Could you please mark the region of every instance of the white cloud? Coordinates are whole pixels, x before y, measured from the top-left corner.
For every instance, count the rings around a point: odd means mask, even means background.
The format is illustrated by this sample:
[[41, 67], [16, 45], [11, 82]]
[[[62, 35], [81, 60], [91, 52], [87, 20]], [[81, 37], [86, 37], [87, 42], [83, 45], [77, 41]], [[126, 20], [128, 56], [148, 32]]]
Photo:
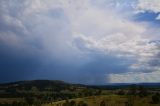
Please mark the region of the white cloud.
[[[25, 36], [24, 40], [29, 39], [37, 38], [42, 40], [44, 48], [52, 54], [60, 55], [60, 52], [66, 52], [66, 54], [70, 54], [70, 51], [76, 51], [70, 42], [74, 41], [74, 32], [79, 33], [85, 36], [87, 40], [90, 40], [90, 45], [86, 44], [92, 48], [97, 49], [101, 51], [127, 52], [133, 50], [126, 50], [132, 47], [129, 46], [135, 46], [137, 41], [142, 40], [141, 35], [145, 31], [145, 27], [143, 26], [127, 20], [120, 16], [116, 11], [107, 9], [99, 8], [91, 4], [89, 0], [83, 0], [79, 1], [67, 0], [66, 1], [62, 0], [56, 1], [58, 0], [49, 0], [45, 1], [41, 0], [28, 0], [20, 3], [16, 2], [3, 2], [7, 6], [3, 8], [4, 12], [3, 16], [9, 17], [3, 19], [8, 19], [9, 26], [16, 25], [17, 29], [23, 29], [26, 31], [27, 39]], [[13, 16], [12, 14], [8, 14], [12, 11], [17, 11], [17, 8], [21, 11]], [[53, 15], [59, 15], [59, 12], [62, 18], [55, 19]], [[57, 9], [60, 10], [56, 13], [54, 13]], [[6, 10], [11, 11], [6, 13]], [[5, 24], [7, 23], [3, 20]], [[20, 31], [23, 33], [25, 31]], [[122, 37], [125, 38], [126, 39], [122, 39]], [[55, 52], [55, 48], [57, 49]], [[17, 7], [16, 9], [15, 4]], [[22, 45], [24, 44], [19, 44]]]
[[[138, 0], [137, 6], [135, 7], [137, 10], [137, 12], [143, 12], [148, 11], [158, 13], [160, 12], [160, 0]], [[159, 20], [160, 18], [160, 14], [158, 15], [157, 15], [156, 19]]]
[[155, 71], [157, 72], [147, 73], [132, 73], [134, 72], [130, 73], [118, 74], [110, 74], [109, 76], [111, 84], [112, 83], [137, 83], [138, 80], [139, 83], [150, 82], [160, 82], [160, 77], [159, 79], [160, 73], [159, 71]]
[[138, 0], [138, 3], [137, 8], [141, 10], [150, 11], [156, 12], [156, 13], [160, 12], [160, 1], [158, 0]]

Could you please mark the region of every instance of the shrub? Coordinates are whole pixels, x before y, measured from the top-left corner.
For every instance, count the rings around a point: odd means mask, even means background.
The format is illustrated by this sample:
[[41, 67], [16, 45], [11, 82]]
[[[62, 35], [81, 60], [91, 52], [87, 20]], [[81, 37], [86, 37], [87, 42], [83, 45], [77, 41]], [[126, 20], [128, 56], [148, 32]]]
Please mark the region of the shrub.
[[148, 95], [148, 93], [147, 88], [146, 88], [142, 86], [140, 86], [139, 89], [139, 93], [138, 93], [140, 97], [144, 97]]
[[70, 103], [70, 106], [76, 106], [76, 102], [72, 100]]
[[129, 96], [127, 100], [127, 102], [125, 102], [125, 106], [134, 106], [134, 100], [133, 96]]
[[152, 102], [156, 104], [160, 102], [160, 95], [158, 93], [152, 96]]
[[85, 102], [81, 101], [80, 101], [77, 106], [88, 106]]
[[106, 106], [105, 101], [101, 101], [100, 106]]
[[119, 90], [117, 94], [120, 95], [125, 95], [125, 94], [124, 90], [120, 90], [120, 92]]
[[70, 106], [70, 104], [68, 100], [66, 100], [65, 104], [64, 102], [62, 106]]

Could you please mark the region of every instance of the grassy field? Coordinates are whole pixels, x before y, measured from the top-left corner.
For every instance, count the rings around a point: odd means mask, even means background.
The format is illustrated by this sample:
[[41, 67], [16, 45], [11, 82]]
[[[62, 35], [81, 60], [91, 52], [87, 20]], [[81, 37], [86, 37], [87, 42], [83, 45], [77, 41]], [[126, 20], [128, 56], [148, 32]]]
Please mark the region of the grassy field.
[[24, 100], [21, 98], [0, 98], [0, 103], [9, 103], [10, 104], [15, 101], [20, 102]]
[[[149, 96], [142, 98], [141, 98], [137, 96], [128, 96], [112, 95], [105, 95], [101, 96], [94, 96], [82, 98], [72, 99], [68, 100], [71, 101], [75, 101], [76, 103], [76, 104], [81, 101], [85, 102], [85, 104], [86, 102], [88, 106], [100, 106], [100, 103], [103, 101], [105, 101], [106, 106], [126, 106], [125, 104], [130, 101], [133, 102], [133, 106], [160, 106], [160, 104], [153, 104], [150, 96]], [[44, 105], [46, 106], [63, 106], [63, 103], [67, 102], [63, 100], [63, 101], [54, 102], [49, 104]]]

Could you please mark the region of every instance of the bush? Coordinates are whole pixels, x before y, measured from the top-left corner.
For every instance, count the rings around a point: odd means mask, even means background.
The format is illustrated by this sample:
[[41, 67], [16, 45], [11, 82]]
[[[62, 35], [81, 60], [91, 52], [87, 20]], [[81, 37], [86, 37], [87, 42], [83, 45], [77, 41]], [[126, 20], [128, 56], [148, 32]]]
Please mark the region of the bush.
[[140, 86], [139, 89], [139, 93], [138, 93], [140, 97], [144, 97], [148, 95], [148, 93], [147, 88], [146, 88], [142, 86]]
[[70, 103], [70, 106], [76, 106], [76, 102], [72, 100]]
[[129, 95], [136, 95], [137, 93], [137, 86], [135, 85], [131, 85], [129, 88], [129, 93], [128, 91]]
[[80, 101], [77, 106], [88, 106], [85, 102], [81, 101]]
[[156, 93], [158, 94], [153, 95], [152, 98], [152, 102], [156, 104], [160, 102], [160, 94]]
[[125, 102], [125, 106], [134, 106], [134, 97], [133, 96], [129, 96], [127, 100], [127, 102]]
[[68, 100], [66, 100], [65, 104], [64, 102], [62, 106], [70, 106], [70, 104]]
[[26, 98], [25, 96], [25, 100], [27, 104], [32, 105], [34, 104], [35, 98], [27, 96]]
[[125, 95], [125, 92], [122, 90], [120, 90], [120, 92], [119, 90], [117, 94], [120, 95]]
[[101, 101], [100, 106], [106, 106], [105, 101]]

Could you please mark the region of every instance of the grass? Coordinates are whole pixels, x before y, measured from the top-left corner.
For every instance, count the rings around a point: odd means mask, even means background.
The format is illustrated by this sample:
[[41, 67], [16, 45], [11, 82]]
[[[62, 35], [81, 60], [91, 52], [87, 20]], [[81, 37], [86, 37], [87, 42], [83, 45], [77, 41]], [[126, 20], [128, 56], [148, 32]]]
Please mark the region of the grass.
[[8, 103], [9, 104], [15, 101], [19, 102], [24, 100], [21, 98], [0, 98], [0, 103]]
[[[82, 98], [72, 99], [68, 100], [70, 101], [74, 100], [77, 104], [79, 101], [83, 101], [89, 105], [87, 106], [99, 106], [101, 101], [105, 100], [103, 101], [105, 101], [107, 105], [105, 106], [125, 106], [125, 102], [127, 102], [129, 97], [124, 95], [125, 96], [115, 95], [104, 95], [100, 96], [94, 96]], [[134, 105], [132, 106], [160, 106], [160, 104], [152, 104], [151, 101], [151, 97], [149, 96], [142, 98], [141, 98], [137, 96], [136, 97], [132, 97]], [[62, 100], [64, 101], [53, 102], [51, 105], [51, 103], [49, 104], [44, 105], [46, 106], [62, 106], [62, 104], [66, 101]]]

